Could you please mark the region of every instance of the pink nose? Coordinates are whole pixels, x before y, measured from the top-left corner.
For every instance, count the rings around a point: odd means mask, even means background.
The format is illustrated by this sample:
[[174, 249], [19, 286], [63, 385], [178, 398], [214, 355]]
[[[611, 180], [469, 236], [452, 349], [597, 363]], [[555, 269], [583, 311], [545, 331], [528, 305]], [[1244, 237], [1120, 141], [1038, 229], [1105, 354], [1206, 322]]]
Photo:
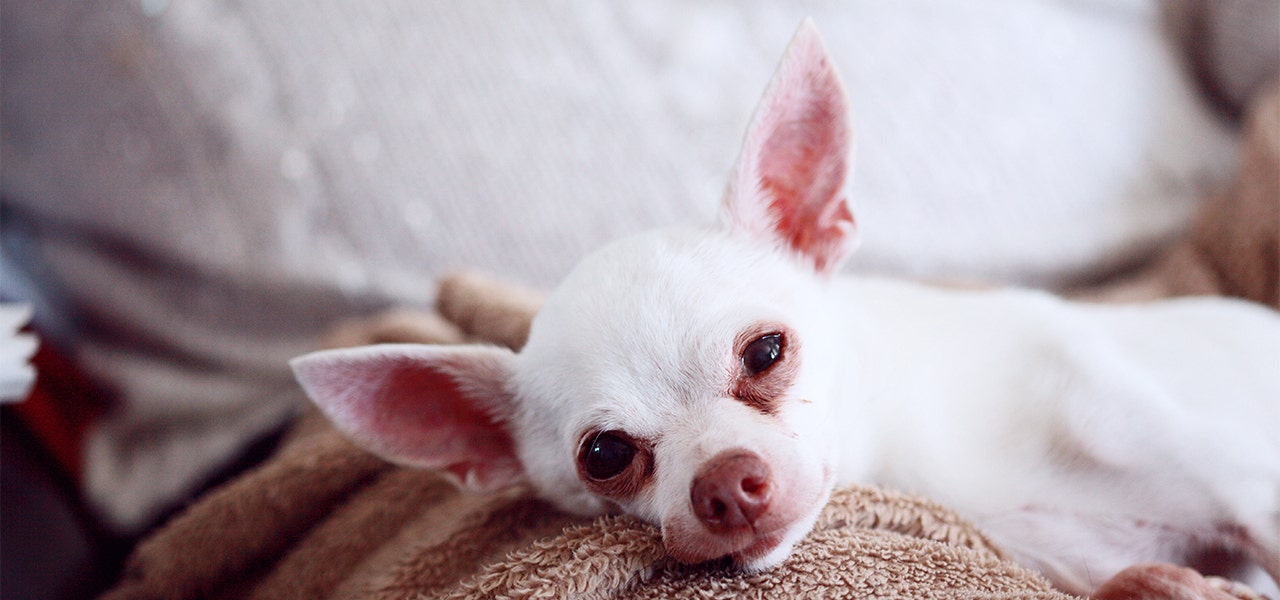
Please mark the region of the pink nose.
[[726, 533], [753, 527], [757, 519], [767, 509], [770, 500], [771, 484], [769, 468], [757, 455], [741, 450], [721, 453], [706, 463], [694, 479], [691, 490], [691, 499], [694, 513], [711, 532]]

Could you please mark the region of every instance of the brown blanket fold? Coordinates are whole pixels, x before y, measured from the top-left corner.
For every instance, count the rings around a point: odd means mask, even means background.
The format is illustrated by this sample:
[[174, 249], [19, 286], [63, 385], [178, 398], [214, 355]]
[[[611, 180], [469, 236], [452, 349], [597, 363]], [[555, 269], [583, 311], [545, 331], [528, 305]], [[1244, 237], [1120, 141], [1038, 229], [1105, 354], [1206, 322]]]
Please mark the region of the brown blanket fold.
[[[621, 516], [590, 520], [565, 515], [518, 487], [490, 496], [464, 495], [433, 473], [393, 467], [350, 445], [313, 410], [306, 414], [275, 458], [201, 500], [137, 548], [122, 582], [105, 598], [407, 598], [572, 597], [623, 598], [793, 596], [935, 598], [1064, 598], [1041, 577], [1007, 561], [982, 533], [947, 509], [927, 500], [873, 488], [837, 490], [813, 531], [782, 566], [763, 573], [742, 574], [722, 564], [687, 566], [668, 560], [655, 527]], [[535, 294], [472, 276], [447, 278], [439, 296], [440, 313], [448, 317], [399, 312], [343, 326], [329, 340], [345, 344], [404, 342], [452, 343], [464, 339], [520, 346], [539, 300]]]

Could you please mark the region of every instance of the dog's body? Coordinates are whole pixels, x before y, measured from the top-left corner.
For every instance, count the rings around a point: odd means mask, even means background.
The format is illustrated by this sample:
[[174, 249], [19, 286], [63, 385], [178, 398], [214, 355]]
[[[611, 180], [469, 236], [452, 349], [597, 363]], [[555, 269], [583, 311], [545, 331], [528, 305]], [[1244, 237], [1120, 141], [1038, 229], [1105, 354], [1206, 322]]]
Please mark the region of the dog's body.
[[1280, 356], [1280, 333], [1274, 313], [1245, 303], [1193, 298], [1139, 307], [1071, 305], [1043, 294], [1018, 290], [960, 293], [895, 283], [854, 281], [837, 287], [861, 317], [848, 325], [849, 353], [861, 357], [861, 368], [840, 385], [850, 402], [836, 424], [868, 418], [876, 427], [859, 434], [875, 440], [869, 464], [863, 447], [845, 455], [840, 481], [868, 481], [929, 496], [969, 515], [1022, 563], [1038, 568], [1065, 589], [1085, 593], [1134, 562], [1186, 562], [1209, 546], [1244, 549], [1260, 560], [1270, 555], [1272, 573], [1280, 564], [1280, 441], [1280, 379], [1269, 365]]
[[767, 568], [782, 560], [811, 527], [834, 485], [874, 482], [931, 496], [973, 518], [1018, 560], [1041, 570], [1063, 589], [1088, 592], [1125, 566], [1146, 561], [1186, 562], [1202, 548], [1222, 546], [1245, 554], [1277, 579], [1280, 570], [1280, 315], [1231, 300], [1180, 300], [1145, 306], [1076, 305], [1030, 291], [947, 291], [906, 283], [834, 275], [855, 246], [853, 219], [844, 195], [851, 135], [843, 91], [814, 29], [801, 27], [755, 118], [726, 193], [722, 225], [712, 229], [671, 229], [620, 240], [587, 257], [548, 299], [519, 355], [495, 348], [394, 345], [317, 353], [294, 362], [301, 383], [337, 426], [375, 452], [403, 464], [443, 469], [469, 489], [488, 490], [522, 480], [565, 509], [587, 515], [618, 509], [662, 526], [664, 543], [675, 558], [691, 562], [728, 556], [744, 568]]

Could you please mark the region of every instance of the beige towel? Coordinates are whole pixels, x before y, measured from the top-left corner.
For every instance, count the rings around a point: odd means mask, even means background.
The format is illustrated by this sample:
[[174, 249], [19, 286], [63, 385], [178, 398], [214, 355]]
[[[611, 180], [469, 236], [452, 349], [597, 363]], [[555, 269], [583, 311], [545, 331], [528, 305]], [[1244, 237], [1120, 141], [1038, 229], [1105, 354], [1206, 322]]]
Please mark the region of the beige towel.
[[[482, 598], [495, 597], [700, 598], [755, 597], [1014, 598], [1069, 598], [1051, 589], [1045, 579], [1004, 559], [1000, 551], [979, 531], [947, 509], [928, 500], [872, 488], [837, 490], [814, 530], [783, 565], [764, 573], [745, 575], [720, 564], [688, 566], [668, 560], [655, 527], [621, 516], [590, 520], [565, 515], [517, 487], [489, 497], [462, 494], [432, 473], [392, 467], [347, 443], [316, 412], [307, 413], [278, 454], [263, 466], [205, 497], [140, 546], [130, 560], [124, 580], [105, 598]], [[396, 313], [341, 327], [330, 340], [346, 344], [411, 341], [446, 343], [474, 339], [520, 347], [539, 299], [536, 295], [470, 275], [444, 281], [438, 305], [443, 316]]]

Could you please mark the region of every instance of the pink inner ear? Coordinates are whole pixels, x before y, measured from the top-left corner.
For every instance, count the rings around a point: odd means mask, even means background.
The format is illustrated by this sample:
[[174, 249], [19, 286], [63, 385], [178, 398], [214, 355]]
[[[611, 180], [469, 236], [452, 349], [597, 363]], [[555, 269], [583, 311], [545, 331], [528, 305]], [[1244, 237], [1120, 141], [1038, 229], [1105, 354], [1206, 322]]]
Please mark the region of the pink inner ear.
[[446, 468], [465, 482], [469, 473], [484, 480], [491, 469], [506, 469], [515, 456], [512, 439], [500, 421], [468, 400], [453, 377], [440, 370], [406, 363], [389, 373], [379, 401], [364, 405], [370, 412], [366, 416], [387, 452], [425, 466]]
[[808, 260], [820, 274], [837, 270], [853, 249], [855, 223], [844, 193], [848, 170], [852, 134], [848, 117], [848, 105], [839, 79], [813, 23], [806, 21], [796, 34], [753, 119], [726, 201], [732, 225], [782, 244]]
[[[847, 256], [842, 250], [852, 232], [854, 220], [845, 198], [842, 194], [848, 167], [847, 159], [849, 143], [844, 103], [838, 81], [829, 77], [806, 77], [812, 87], [804, 98], [779, 98], [780, 103], [791, 105], [762, 144], [757, 169], [760, 185], [770, 202], [769, 213], [776, 218], [775, 230], [794, 251], [813, 260], [818, 272], [826, 272]], [[829, 69], [824, 55], [820, 71]]]
[[512, 410], [512, 399], [505, 389], [504, 351], [478, 347], [442, 350], [430, 347], [387, 345], [321, 352], [293, 361], [295, 372], [311, 398], [343, 432], [366, 449], [392, 461], [418, 467], [446, 469], [468, 487], [480, 491], [493, 489], [518, 480], [523, 474], [508, 427], [501, 415]]

